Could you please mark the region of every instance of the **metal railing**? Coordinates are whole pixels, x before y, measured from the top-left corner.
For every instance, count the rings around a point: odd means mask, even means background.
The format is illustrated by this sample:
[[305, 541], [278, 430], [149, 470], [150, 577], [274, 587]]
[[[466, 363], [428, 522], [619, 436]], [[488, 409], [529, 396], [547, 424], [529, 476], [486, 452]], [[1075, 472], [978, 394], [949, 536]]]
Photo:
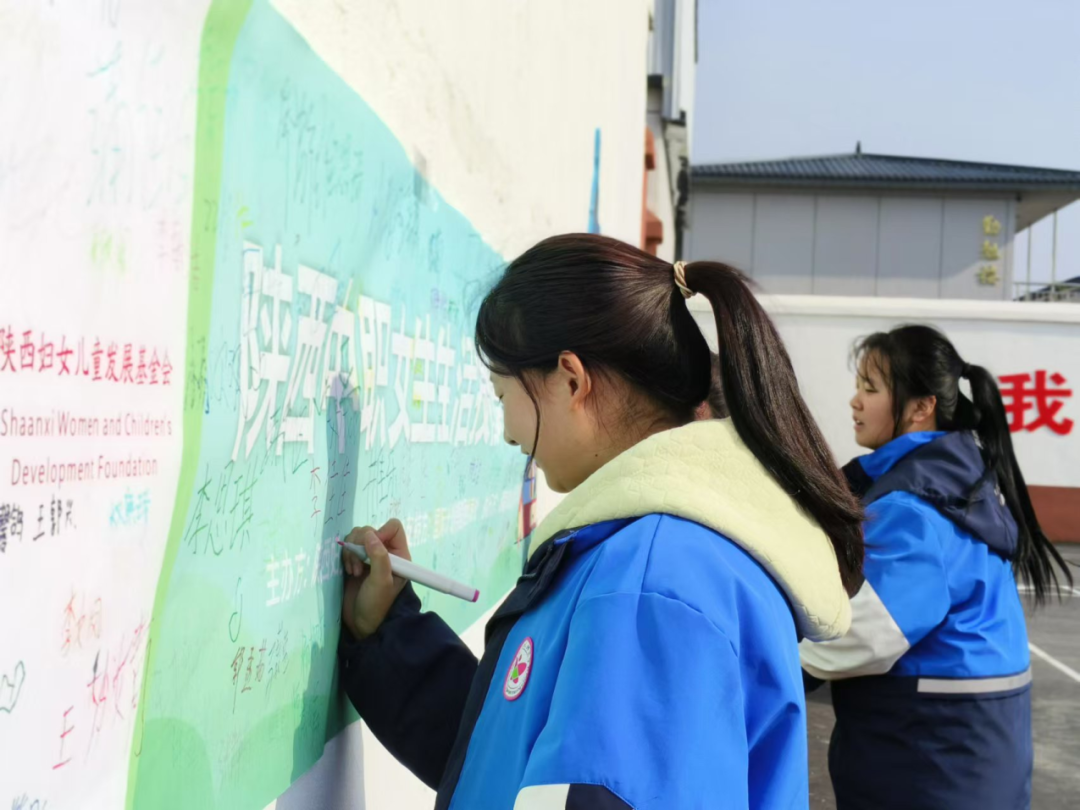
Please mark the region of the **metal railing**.
[[1048, 282], [1013, 281], [1014, 294], [1013, 298], [1017, 301], [1042, 302], [1067, 302], [1080, 303], [1080, 282], [1071, 280], [1064, 282]]
[[1014, 300], [1034, 302], [1080, 302], [1080, 276], [1059, 282], [1057, 264], [1058, 242], [1058, 213], [1055, 209], [1053, 213], [1052, 226], [1051, 261], [1051, 277], [1049, 282], [1032, 282], [1032, 262], [1033, 224], [1027, 227], [1027, 252], [1026, 279], [1022, 281], [1013, 280]]

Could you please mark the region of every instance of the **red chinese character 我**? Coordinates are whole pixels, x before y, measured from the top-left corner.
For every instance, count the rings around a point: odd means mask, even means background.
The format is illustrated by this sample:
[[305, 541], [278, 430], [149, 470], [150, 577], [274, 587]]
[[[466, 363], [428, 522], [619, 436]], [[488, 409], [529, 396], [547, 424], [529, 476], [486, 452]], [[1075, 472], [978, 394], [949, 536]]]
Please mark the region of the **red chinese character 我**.
[[[1030, 386], [1032, 374], [1018, 374], [1002, 376], [998, 379], [1002, 385], [1001, 393], [1005, 403], [1005, 410], [1009, 417], [1010, 432], [1025, 430], [1031, 432], [1046, 426], [1058, 435], [1069, 435], [1075, 423], [1072, 419], [1058, 417], [1066, 399], [1072, 397], [1072, 390], [1064, 387], [1067, 381], [1063, 375], [1040, 370], [1035, 372], [1034, 387]], [[1037, 417], [1028, 423], [1025, 418], [1026, 412], [1033, 408]], [[1054, 387], [1048, 387], [1048, 380]]]

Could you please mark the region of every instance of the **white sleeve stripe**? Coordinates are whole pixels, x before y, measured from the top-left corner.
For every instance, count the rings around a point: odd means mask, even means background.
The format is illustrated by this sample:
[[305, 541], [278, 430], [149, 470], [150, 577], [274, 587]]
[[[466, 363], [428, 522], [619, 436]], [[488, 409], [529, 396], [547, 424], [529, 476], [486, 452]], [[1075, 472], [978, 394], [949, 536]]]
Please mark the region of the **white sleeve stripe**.
[[829, 680], [886, 673], [910, 649], [910, 644], [869, 581], [865, 581], [859, 591], [851, 600], [852, 618], [851, 628], [845, 636], [831, 641], [821, 642], [803, 641], [800, 645], [800, 656], [803, 668], [814, 677]]
[[565, 810], [570, 788], [570, 784], [560, 784], [556, 785], [542, 785], [525, 787], [518, 793], [513, 810]]

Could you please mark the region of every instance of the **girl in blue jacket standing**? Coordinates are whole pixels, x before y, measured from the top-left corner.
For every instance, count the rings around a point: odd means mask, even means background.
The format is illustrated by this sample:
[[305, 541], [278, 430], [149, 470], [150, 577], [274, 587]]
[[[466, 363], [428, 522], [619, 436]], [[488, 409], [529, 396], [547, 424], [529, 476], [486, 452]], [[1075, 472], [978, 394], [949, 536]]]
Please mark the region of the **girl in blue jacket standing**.
[[[486, 650], [479, 663], [438, 615], [420, 612], [416, 595], [390, 572], [386, 552], [409, 556], [400, 522], [354, 531], [372, 559], [370, 570], [347, 555], [341, 676], [349, 697], [384, 746], [438, 793], [436, 807], [472, 810], [806, 808], [808, 804], [806, 730], [798, 638], [826, 639], [844, 633], [862, 565], [861, 514], [802, 399], [786, 352], [772, 324], [736, 270], [714, 263], [671, 264], [615, 240], [590, 234], [548, 238], [512, 262], [480, 307], [475, 338], [505, 411], [505, 439], [535, 459], [551, 487], [567, 496], [535, 531], [524, 575], [486, 627]], [[721, 377], [728, 418], [693, 422], [695, 411], [710, 393], [710, 351], [684, 300], [697, 292], [709, 298], [718, 321]]]
[[[865, 582], [852, 601], [853, 620], [849, 633], [836, 641], [802, 644], [803, 667], [814, 678], [831, 680], [836, 723], [830, 746], [829, 765], [839, 810], [1023, 810], [1030, 806], [1032, 757], [1029, 654], [1024, 616], [1014, 578], [1022, 577], [1040, 601], [1057, 586], [1056, 565], [1071, 579], [1061, 558], [1040, 528], [1011, 444], [1006, 415], [994, 377], [983, 367], [966, 363], [943, 334], [927, 326], [906, 326], [865, 338], [857, 348], [857, 391], [851, 402], [857, 443], [873, 451], [848, 464], [844, 472], [867, 508]], [[970, 398], [961, 391], [962, 379], [970, 384]]]

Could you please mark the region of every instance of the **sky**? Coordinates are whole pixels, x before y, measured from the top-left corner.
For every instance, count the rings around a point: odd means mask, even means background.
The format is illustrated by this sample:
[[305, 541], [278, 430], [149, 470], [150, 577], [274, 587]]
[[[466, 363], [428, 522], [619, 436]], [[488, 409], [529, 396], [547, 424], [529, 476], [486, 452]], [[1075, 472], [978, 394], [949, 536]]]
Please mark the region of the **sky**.
[[[1080, 171], [1080, 0], [712, 0], [699, 0], [699, 56], [692, 126], [692, 160], [694, 164], [853, 152], [858, 140], [864, 152], [1004, 163]], [[1057, 279], [1080, 276], [1080, 202], [1058, 213]], [[1032, 279], [1050, 279], [1053, 224], [1048, 217], [1032, 228]], [[1016, 239], [1014, 271], [1018, 281], [1026, 276], [1028, 233], [1023, 231]]]

